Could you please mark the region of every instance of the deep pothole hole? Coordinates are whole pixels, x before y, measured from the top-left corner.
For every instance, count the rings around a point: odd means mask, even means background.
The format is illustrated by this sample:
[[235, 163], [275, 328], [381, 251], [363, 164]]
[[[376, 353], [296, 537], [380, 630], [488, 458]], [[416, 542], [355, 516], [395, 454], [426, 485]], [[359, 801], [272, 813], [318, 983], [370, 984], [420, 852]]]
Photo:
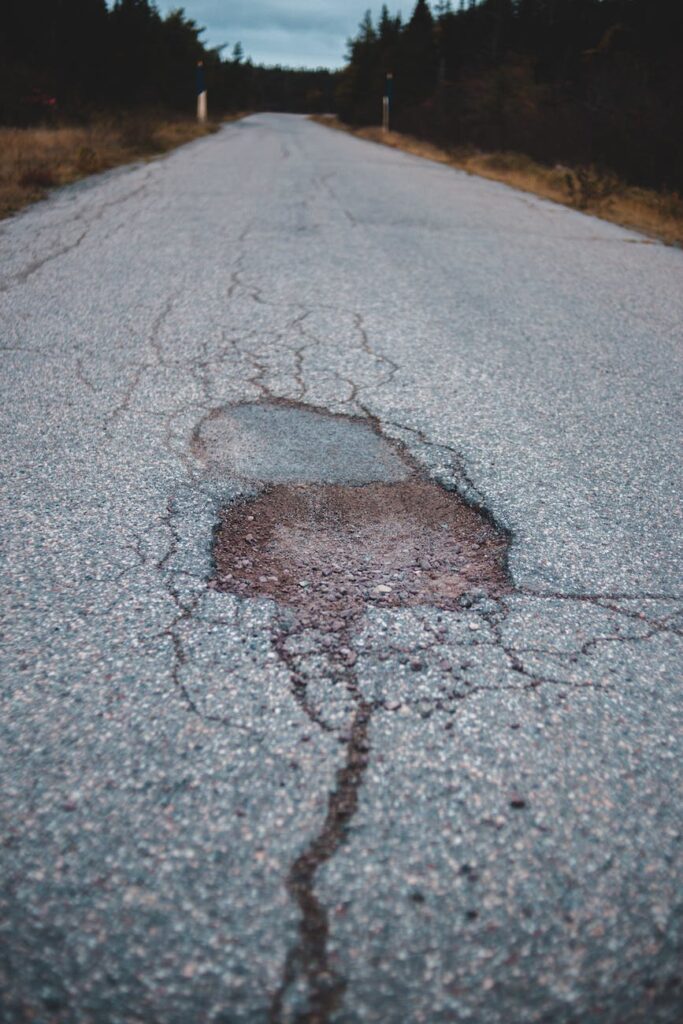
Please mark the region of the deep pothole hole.
[[421, 468], [396, 444], [386, 439], [368, 422], [281, 403], [251, 403], [213, 414], [203, 437], [199, 432], [200, 447], [208, 464], [229, 467], [232, 460], [244, 472], [245, 452], [250, 451], [255, 475], [266, 481], [255, 497], [239, 500], [223, 509], [214, 539], [215, 587], [245, 598], [269, 598], [294, 610], [300, 627], [338, 633], [349, 629], [370, 605], [395, 608], [423, 605], [458, 611], [463, 596], [474, 591], [496, 598], [512, 590], [506, 573], [507, 536], [483, 513], [469, 506], [460, 496], [425, 478]]

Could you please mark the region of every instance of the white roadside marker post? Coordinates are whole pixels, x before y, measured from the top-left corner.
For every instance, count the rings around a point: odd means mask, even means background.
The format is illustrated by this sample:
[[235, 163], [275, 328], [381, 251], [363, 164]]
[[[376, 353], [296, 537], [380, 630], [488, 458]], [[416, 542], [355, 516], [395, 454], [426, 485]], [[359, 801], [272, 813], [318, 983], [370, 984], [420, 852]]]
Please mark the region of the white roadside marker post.
[[197, 120], [201, 123], [205, 123], [207, 119], [207, 95], [203, 62], [199, 61], [197, 65], [197, 74], [196, 78], [197, 84]]
[[384, 132], [388, 132], [390, 127], [391, 104], [392, 100], [393, 84], [393, 73], [389, 72], [386, 76], [385, 91], [383, 98], [383, 109], [382, 128]]

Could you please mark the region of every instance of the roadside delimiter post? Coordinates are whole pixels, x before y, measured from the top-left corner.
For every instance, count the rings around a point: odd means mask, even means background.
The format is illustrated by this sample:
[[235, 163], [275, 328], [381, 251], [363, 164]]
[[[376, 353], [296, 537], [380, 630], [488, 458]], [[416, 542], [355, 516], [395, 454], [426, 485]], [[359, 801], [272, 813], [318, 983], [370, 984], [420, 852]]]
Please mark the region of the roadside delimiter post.
[[205, 79], [205, 74], [203, 62], [199, 61], [197, 65], [196, 83], [197, 87], [197, 119], [201, 124], [207, 121], [207, 95]]
[[389, 131], [393, 88], [393, 73], [389, 72], [386, 76], [385, 91], [383, 98], [383, 112], [382, 127], [384, 132]]

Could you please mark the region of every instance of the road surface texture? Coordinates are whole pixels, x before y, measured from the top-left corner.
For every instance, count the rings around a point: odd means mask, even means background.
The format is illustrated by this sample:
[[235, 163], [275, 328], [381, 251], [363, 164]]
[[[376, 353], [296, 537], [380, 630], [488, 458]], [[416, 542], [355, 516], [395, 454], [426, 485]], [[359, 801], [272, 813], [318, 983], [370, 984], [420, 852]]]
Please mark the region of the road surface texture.
[[682, 714], [679, 438], [683, 254], [632, 233], [516, 191], [292, 117], [259, 114], [154, 162], [109, 173], [65, 190], [1, 226], [3, 586], [0, 957], [1, 1021], [40, 1024], [447, 1024], [678, 1024], [683, 1018]]

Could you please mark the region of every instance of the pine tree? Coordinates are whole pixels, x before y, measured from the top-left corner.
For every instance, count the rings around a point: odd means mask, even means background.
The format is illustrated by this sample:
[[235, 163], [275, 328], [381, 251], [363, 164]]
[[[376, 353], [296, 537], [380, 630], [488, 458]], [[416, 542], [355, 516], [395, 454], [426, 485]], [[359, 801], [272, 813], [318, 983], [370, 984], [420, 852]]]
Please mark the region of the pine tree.
[[433, 16], [426, 0], [417, 0], [413, 13], [401, 36], [398, 59], [397, 74], [397, 96], [402, 107], [425, 100], [433, 91], [436, 85], [438, 62], [438, 55], [435, 38], [435, 26]]

